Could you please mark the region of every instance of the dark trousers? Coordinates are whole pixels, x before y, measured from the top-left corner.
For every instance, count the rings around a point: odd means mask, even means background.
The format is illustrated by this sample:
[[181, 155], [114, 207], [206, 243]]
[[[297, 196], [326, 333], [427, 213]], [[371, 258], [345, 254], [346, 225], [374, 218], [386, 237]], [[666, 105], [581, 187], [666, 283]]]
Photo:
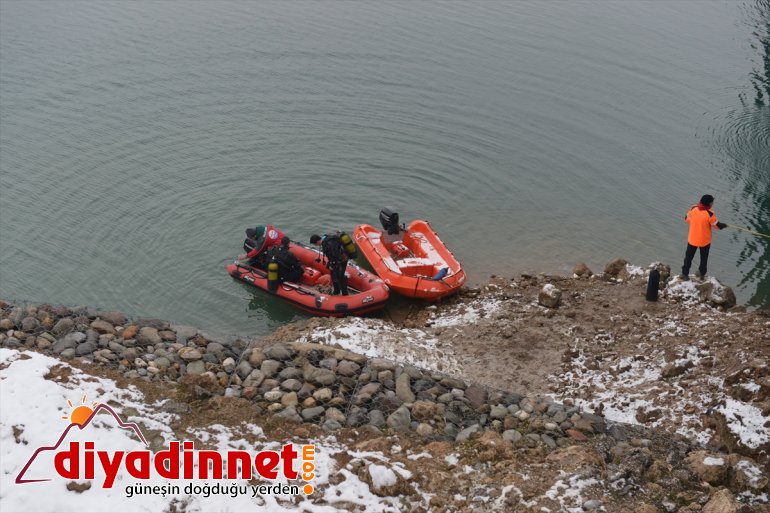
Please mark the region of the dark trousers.
[[330, 271], [333, 287], [333, 294], [340, 294], [346, 296], [348, 295], [347, 280], [345, 273], [347, 267], [346, 262], [338, 262], [330, 264]]
[[707, 270], [707, 266], [710, 247], [710, 244], [699, 248], [688, 243], [687, 246], [684, 262], [682, 269], [682, 275], [689, 276], [690, 268], [696, 252], [696, 250], [700, 249], [700, 264], [698, 270], [701, 275], [705, 275]]

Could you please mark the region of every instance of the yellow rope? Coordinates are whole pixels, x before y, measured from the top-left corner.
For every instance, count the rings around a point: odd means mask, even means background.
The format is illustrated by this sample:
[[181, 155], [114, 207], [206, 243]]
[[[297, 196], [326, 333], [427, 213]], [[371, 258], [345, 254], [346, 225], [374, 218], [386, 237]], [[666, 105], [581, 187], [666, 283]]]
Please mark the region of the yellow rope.
[[761, 233], [744, 228], [733, 225], [727, 224], [727, 226], [742, 231], [755, 235], [767, 238], [770, 238], [770, 235]]

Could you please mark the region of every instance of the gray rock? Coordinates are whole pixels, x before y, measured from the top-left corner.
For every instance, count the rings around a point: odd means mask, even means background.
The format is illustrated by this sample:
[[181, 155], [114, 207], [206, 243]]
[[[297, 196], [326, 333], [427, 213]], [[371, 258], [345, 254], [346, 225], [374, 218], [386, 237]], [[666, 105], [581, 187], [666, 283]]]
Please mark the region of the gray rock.
[[414, 394], [411, 389], [411, 379], [408, 373], [402, 372], [396, 380], [396, 384], [395, 388], [397, 397], [403, 402], [408, 403], [413, 403], [416, 399]]
[[69, 333], [74, 329], [75, 325], [74, 320], [68, 317], [66, 317], [59, 320], [54, 326], [51, 330], [53, 334], [57, 336], [61, 336], [65, 335]]
[[274, 416], [293, 422], [300, 423], [302, 422], [302, 418], [297, 412], [295, 406], [290, 406]]
[[215, 354], [209, 353], [204, 353], [202, 356], [202, 360], [207, 363], [216, 364], [220, 363], [220, 361]]
[[157, 357], [154, 361], [157, 368], [162, 369], [164, 369], [170, 367], [171, 363], [169, 359], [165, 357], [161, 356], [162, 357]]
[[343, 426], [338, 422], [334, 420], [328, 419], [326, 420], [325, 420], [321, 427], [325, 431], [329, 432], [330, 431], [335, 431], [341, 428]]
[[582, 505], [582, 509], [586, 511], [594, 510], [600, 508], [603, 504], [604, 503], [600, 500], [596, 499], [586, 500]]
[[187, 364], [186, 369], [187, 373], [194, 375], [203, 374], [205, 371], [205, 363], [201, 360], [197, 360], [191, 362]]
[[206, 351], [209, 353], [217, 354], [218, 355], [223, 355], [225, 350], [225, 346], [218, 342], [209, 342], [206, 347]]
[[235, 361], [233, 358], [229, 357], [222, 362], [222, 366], [224, 371], [229, 374], [232, 374], [236, 367]]
[[328, 420], [333, 420], [341, 424], [345, 423], [347, 419], [343, 413], [338, 409], [334, 407], [330, 407], [325, 410], [325, 418]]
[[137, 325], [141, 327], [148, 327], [152, 328], [156, 330], [166, 330], [170, 326], [168, 322], [160, 319], [150, 318], [139, 318], [136, 322]]
[[507, 408], [502, 406], [493, 406], [490, 410], [489, 416], [493, 419], [502, 419], [509, 413]]
[[[281, 363], [275, 360], [267, 359], [262, 362], [260, 369], [265, 376], [265, 377], [270, 378], [276, 376], [278, 372], [281, 367]], [[240, 363], [244, 363], [243, 361]]]
[[292, 391], [283, 395], [280, 400], [282, 405], [286, 407], [291, 406], [296, 406], [298, 403], [298, 398], [296, 392]]
[[248, 358], [249, 363], [255, 368], [260, 368], [265, 358], [264, 354], [260, 348], [252, 348]]
[[395, 363], [389, 360], [381, 358], [373, 358], [370, 362], [369, 366], [372, 371], [377, 372], [384, 370], [391, 370], [391, 371], [395, 370]]
[[368, 416], [364, 410], [360, 408], [355, 408], [350, 411], [346, 420], [347, 426], [352, 427], [357, 427], [366, 424], [368, 420]]
[[178, 402], [171, 400], [167, 400], [161, 407], [161, 411], [170, 413], [179, 414], [189, 413], [191, 410], [190, 406], [186, 403]]
[[162, 340], [158, 333], [158, 329], [151, 327], [145, 326], [140, 329], [136, 336], [137, 343], [144, 346], [161, 344]]
[[458, 379], [447, 377], [441, 378], [440, 384], [450, 389], [464, 390], [467, 386], [466, 383]]
[[75, 356], [76, 352], [74, 348], [68, 348], [64, 350], [60, 353], [60, 357], [67, 359], [72, 358]]
[[320, 402], [327, 402], [331, 400], [333, 396], [331, 389], [327, 388], [322, 388], [317, 390], [312, 393], [313, 398]]
[[318, 364], [319, 367], [328, 369], [334, 371], [336, 370], [337, 364], [338, 362], [336, 358], [323, 358]]
[[605, 265], [604, 274], [613, 277], [617, 277], [621, 271], [624, 271], [628, 262], [622, 259], [616, 259]]
[[253, 369], [245, 379], [243, 383], [243, 387], [259, 387], [263, 382], [265, 378], [264, 374], [258, 369]]
[[473, 408], [478, 410], [486, 403], [487, 399], [487, 390], [484, 388], [477, 385], [470, 385], [465, 391], [464, 396], [470, 403]]
[[594, 274], [588, 267], [585, 263], [577, 263], [573, 269], [573, 274], [579, 277], [583, 277], [587, 278]]
[[320, 385], [327, 386], [333, 384], [336, 380], [336, 375], [333, 371], [326, 369], [319, 368], [315, 368], [310, 374], [308, 379], [312, 382]]
[[196, 360], [200, 360], [202, 358], [202, 354], [198, 349], [190, 347], [183, 347], [178, 351], [178, 355], [184, 360], [188, 362]]
[[481, 431], [481, 427], [477, 424], [475, 424], [462, 430], [455, 436], [455, 441], [460, 442], [467, 441], [473, 433], [477, 433]]
[[545, 445], [551, 449], [555, 449], [557, 446], [555, 441], [549, 436], [545, 434], [541, 434], [540, 438]]
[[278, 375], [279, 378], [283, 380], [290, 379], [298, 379], [303, 377], [303, 372], [299, 369], [295, 367], [287, 367], [281, 371]]
[[409, 409], [404, 406], [401, 406], [387, 418], [387, 426], [396, 431], [405, 432], [411, 430], [411, 415]]
[[36, 318], [32, 317], [25, 317], [21, 322], [21, 330], [26, 332], [30, 332], [35, 330], [39, 327], [39, 322]]
[[337, 374], [344, 376], [351, 377], [356, 376], [360, 371], [360, 366], [352, 361], [347, 360], [343, 360], [336, 365], [336, 370]]
[[190, 339], [197, 335], [198, 331], [197, 329], [189, 326], [174, 326], [174, 330], [176, 331], [177, 341], [181, 343], [186, 343]]
[[281, 388], [285, 390], [290, 391], [296, 392], [300, 390], [302, 386], [302, 383], [296, 379], [287, 379], [281, 383]]
[[246, 379], [251, 373], [253, 369], [247, 360], [241, 360], [238, 364], [235, 370], [236, 374], [242, 379]]
[[386, 424], [386, 420], [384, 415], [382, 411], [376, 409], [369, 411], [368, 416], [369, 425], [370, 424], [378, 428], [380, 428]]
[[125, 346], [124, 346], [119, 343], [114, 341], [110, 341], [108, 344], [108, 348], [116, 353], [120, 354], [121, 352], [125, 350]]
[[272, 390], [267, 392], [266, 391], [263, 395], [263, 396], [266, 400], [271, 401], [273, 402], [278, 401], [283, 397], [284, 394], [285, 393], [279, 390]]
[[325, 411], [324, 407], [320, 406], [315, 406], [317, 407], [307, 408], [303, 409], [301, 413], [302, 418], [307, 421], [312, 420], [321, 416]]
[[109, 311], [111, 312], [103, 312], [99, 313], [99, 317], [103, 320], [113, 325], [122, 325], [126, 324], [127, 320], [126, 316], [120, 312]]
[[65, 336], [64, 338], [54, 343], [51, 349], [54, 354], [62, 354], [62, 352], [68, 349], [73, 349], [78, 345], [73, 338], [69, 336]]
[[98, 346], [94, 343], [89, 341], [90, 342], [86, 342], [79, 344], [76, 348], [76, 354], [80, 356], [86, 355], [91, 353], [96, 350]]
[[275, 344], [264, 349], [264, 355], [269, 359], [280, 361], [286, 361], [292, 359], [292, 352], [286, 345], [282, 344]]
[[299, 400], [303, 400], [308, 397], [313, 393], [314, 393], [315, 388], [313, 384], [308, 383], [304, 383], [302, 387], [297, 393]]
[[104, 320], [96, 320], [91, 323], [91, 328], [100, 334], [115, 334], [116, 332], [114, 326], [110, 323]]
[[511, 429], [503, 432], [502, 437], [506, 440], [515, 443], [521, 439], [522, 435], [519, 431]]
[[381, 384], [376, 382], [372, 382], [365, 385], [359, 390], [358, 395], [363, 395], [371, 397], [372, 396], [379, 392], [381, 388]]
[[562, 295], [562, 291], [554, 285], [546, 283], [538, 294], [538, 303], [543, 306], [550, 308], [556, 308], [560, 303]]

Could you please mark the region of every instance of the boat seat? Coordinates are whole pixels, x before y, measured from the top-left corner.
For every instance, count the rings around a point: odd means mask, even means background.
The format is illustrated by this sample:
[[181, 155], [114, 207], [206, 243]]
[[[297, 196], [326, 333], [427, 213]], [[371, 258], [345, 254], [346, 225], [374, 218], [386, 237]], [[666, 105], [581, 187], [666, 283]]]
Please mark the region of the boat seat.
[[409, 276], [414, 276], [421, 275], [429, 277], [435, 275], [435, 263], [426, 258], [406, 258], [396, 261], [397, 264], [402, 273]]

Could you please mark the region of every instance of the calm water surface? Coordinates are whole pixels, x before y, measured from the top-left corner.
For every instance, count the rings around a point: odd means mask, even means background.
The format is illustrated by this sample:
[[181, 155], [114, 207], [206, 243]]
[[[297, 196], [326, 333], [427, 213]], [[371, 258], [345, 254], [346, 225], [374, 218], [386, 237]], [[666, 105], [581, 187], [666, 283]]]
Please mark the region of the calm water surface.
[[[704, 193], [713, 193], [721, 221], [770, 233], [770, 1], [696, 1], [688, 2], [181, 2], [66, 2], [0, 1], [0, 297], [97, 306], [235, 333], [263, 333], [302, 314], [227, 277], [223, 261], [238, 254], [246, 226], [271, 223], [303, 242], [311, 233], [375, 222], [380, 206], [395, 205], [404, 219], [427, 218], [465, 265], [472, 281], [523, 271], [567, 272], [580, 260], [597, 270], [615, 256], [643, 265], [658, 259], [679, 267], [686, 239], [685, 211]], [[770, 307], [770, 240], [731, 231], [716, 234], [709, 271], [737, 289], [740, 301]]]

